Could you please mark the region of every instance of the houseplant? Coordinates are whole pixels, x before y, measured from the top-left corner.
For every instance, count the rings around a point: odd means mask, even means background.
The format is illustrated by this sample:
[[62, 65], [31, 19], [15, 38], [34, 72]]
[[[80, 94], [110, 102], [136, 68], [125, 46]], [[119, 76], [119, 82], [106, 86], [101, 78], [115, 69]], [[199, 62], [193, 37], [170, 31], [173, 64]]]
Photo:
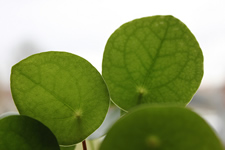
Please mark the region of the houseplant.
[[[102, 71], [102, 75], [87, 61], [81, 57], [67, 52], [57, 52], [53, 51], [36, 54], [25, 59], [13, 66], [11, 76], [11, 84], [12, 96], [20, 114], [17, 118], [28, 118], [38, 122], [42, 127], [51, 132], [52, 139], [57, 139], [57, 144], [50, 142], [41, 149], [48, 149], [53, 148], [58, 149], [72, 146], [82, 141], [84, 150], [86, 150], [85, 139], [100, 126], [106, 115], [109, 106], [110, 100], [120, 108], [124, 113], [120, 120], [114, 124], [107, 134], [105, 139], [102, 143], [100, 150], [109, 149], [138, 149], [142, 150], [149, 149], [166, 150], [173, 149], [195, 149], [202, 150], [209, 149], [222, 150], [222, 145], [212, 130], [202, 118], [184, 106], [188, 104], [200, 85], [203, 74], [203, 57], [202, 52], [197, 41], [186, 25], [176, 18], [172, 16], [152, 16], [134, 20], [123, 25], [112, 34], [107, 42], [103, 56]], [[10, 137], [0, 143], [0, 149], [24, 149], [23, 145], [16, 147], [17, 143], [11, 140], [11, 147], [8, 145]], [[1, 139], [5, 137], [10, 126], [5, 125], [0, 130]], [[6, 120], [15, 118], [15, 116], [8, 116], [0, 120], [0, 125], [5, 124]], [[37, 143], [33, 140], [27, 145], [28, 149], [35, 149], [34, 147]], [[31, 137], [22, 134], [17, 138], [30, 139]], [[21, 128], [16, 128], [12, 135], [18, 130], [23, 131]], [[40, 132], [36, 129], [28, 132]], [[41, 133], [39, 139], [43, 138]], [[202, 135], [207, 132], [207, 136]]]

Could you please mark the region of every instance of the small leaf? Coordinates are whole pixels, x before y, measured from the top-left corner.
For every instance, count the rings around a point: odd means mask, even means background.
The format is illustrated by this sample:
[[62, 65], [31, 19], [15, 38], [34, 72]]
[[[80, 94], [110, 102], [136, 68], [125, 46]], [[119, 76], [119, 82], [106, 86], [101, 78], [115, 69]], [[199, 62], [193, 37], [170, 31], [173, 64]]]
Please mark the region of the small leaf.
[[142, 106], [130, 112], [120, 119], [109, 131], [107, 135], [100, 148], [100, 150], [223, 150], [223, 146], [214, 132], [210, 127], [200, 116], [188, 109], [180, 107], [160, 107]]
[[14, 101], [20, 113], [26, 115], [30, 116], [40, 121], [52, 130], [53, 133], [55, 134], [60, 145], [72, 145], [81, 142], [99, 127], [105, 118], [109, 105], [109, 96], [107, 88], [103, 79], [99, 72], [86, 60], [76, 55], [65, 52], [45, 52], [43, 53], [35, 54], [23, 60], [14, 66], [13, 65], [11, 76], [11, 89]]
[[13, 115], [0, 119], [0, 149], [3, 150], [59, 150], [59, 146], [55, 136], [53, 134], [49, 129], [40, 122], [29, 117], [25, 116], [15, 115]]
[[127, 110], [137, 105], [145, 103], [157, 103], [164, 104], [166, 103], [185, 106], [190, 101], [200, 84], [203, 74], [203, 55], [198, 43], [193, 35], [187, 27], [179, 20], [171, 16], [153, 16], [134, 20], [123, 25], [114, 32], [110, 37], [106, 45], [103, 58], [102, 70], [103, 76], [108, 86], [111, 97], [113, 102], [123, 109]]

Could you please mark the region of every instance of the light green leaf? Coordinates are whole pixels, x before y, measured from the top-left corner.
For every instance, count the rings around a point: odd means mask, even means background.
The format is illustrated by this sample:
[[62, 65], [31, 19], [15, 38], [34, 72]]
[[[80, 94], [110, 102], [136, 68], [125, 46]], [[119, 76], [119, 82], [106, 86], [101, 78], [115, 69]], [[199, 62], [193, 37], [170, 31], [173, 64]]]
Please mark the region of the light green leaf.
[[56, 138], [50, 130], [40, 122], [29, 117], [25, 116], [16, 115], [12, 115], [1, 119], [0, 122], [0, 149], [3, 150], [59, 150], [59, 146]]
[[11, 80], [11, 89], [14, 101], [20, 113], [26, 115], [30, 116], [40, 121], [52, 130], [53, 133], [55, 134], [60, 145], [72, 145], [82, 141], [98, 128], [105, 118], [109, 105], [109, 96], [107, 88], [103, 79], [99, 72], [86, 60], [76, 55], [65, 52], [45, 52], [30, 56], [12, 67]]
[[187, 27], [179, 20], [171, 16], [153, 16], [134, 20], [123, 25], [114, 32], [109, 39], [106, 45], [103, 58], [102, 70], [103, 76], [108, 86], [112, 100], [120, 107], [125, 110], [127, 110], [139, 104], [148, 103], [154, 103], [163, 104], [167, 103], [184, 106], [190, 101], [200, 84], [203, 74], [203, 55], [198, 43], [193, 35]]
[[109, 131], [106, 137], [101, 146], [100, 150], [223, 150], [222, 145], [218, 138], [210, 127], [200, 116], [188, 109], [180, 107], [158, 107], [142, 106], [122, 117]]

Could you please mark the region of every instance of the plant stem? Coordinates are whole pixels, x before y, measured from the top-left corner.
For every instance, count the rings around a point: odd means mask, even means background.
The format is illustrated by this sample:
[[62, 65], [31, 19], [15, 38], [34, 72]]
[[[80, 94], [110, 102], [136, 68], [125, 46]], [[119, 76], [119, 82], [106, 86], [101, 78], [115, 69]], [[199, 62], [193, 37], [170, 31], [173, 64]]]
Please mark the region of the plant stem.
[[86, 141], [85, 140], [82, 142], [83, 150], [87, 150]]

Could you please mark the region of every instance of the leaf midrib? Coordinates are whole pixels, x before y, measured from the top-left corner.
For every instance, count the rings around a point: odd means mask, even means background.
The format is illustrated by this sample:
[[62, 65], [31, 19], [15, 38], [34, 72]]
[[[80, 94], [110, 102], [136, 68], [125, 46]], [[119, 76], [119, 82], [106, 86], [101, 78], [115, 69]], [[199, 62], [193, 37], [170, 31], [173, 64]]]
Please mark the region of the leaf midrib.
[[59, 100], [58, 96], [52, 92], [42, 85], [36, 82], [31, 78], [22, 72], [20, 71], [18, 71], [18, 72], [29, 80], [35, 84], [35, 85], [40, 87], [46, 91], [52, 96], [59, 102], [61, 103], [73, 112], [75, 113], [75, 110], [67, 104], [62, 102], [63, 101]]

